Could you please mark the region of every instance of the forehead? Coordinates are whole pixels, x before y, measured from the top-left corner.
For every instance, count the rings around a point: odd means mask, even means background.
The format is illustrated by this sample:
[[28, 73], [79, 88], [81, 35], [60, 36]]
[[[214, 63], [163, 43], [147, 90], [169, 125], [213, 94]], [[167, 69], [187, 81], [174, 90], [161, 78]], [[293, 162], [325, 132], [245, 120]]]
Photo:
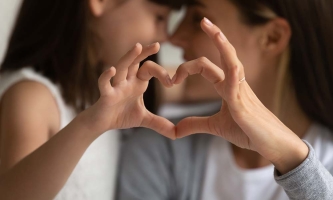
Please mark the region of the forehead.
[[233, 6], [233, 5], [230, 0], [190, 0], [187, 5], [191, 7], [196, 7], [200, 8], [213, 9], [220, 10], [226, 7], [228, 7]]
[[147, 0], [149, 1], [160, 5], [167, 6], [173, 9], [180, 9], [183, 5], [187, 5], [187, 4], [189, 0]]
[[189, 8], [193, 8], [201, 10], [208, 14], [213, 15], [217, 17], [224, 17], [236, 14], [238, 10], [234, 4], [232, 4], [230, 0], [193, 0], [189, 2]]

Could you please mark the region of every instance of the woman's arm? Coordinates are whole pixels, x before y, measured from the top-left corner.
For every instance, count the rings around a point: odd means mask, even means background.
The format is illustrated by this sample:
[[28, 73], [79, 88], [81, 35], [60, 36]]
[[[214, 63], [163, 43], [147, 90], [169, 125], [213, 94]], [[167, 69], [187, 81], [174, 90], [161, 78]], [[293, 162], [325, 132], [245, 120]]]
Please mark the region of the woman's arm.
[[281, 175], [276, 169], [274, 173], [275, 179], [279, 185], [283, 187], [287, 194], [290, 199], [313, 200], [311, 199], [325, 200], [329, 200], [333, 199], [333, 184], [332, 171], [329, 172], [320, 162], [318, 158], [316, 157], [315, 152], [311, 145], [305, 141], [309, 148], [309, 154], [305, 161], [297, 167], [286, 174]]
[[[195, 117], [191, 117], [183, 120], [177, 124], [177, 137], [181, 137], [200, 132], [213, 134], [224, 138], [239, 147], [255, 151], [274, 164], [276, 168], [281, 174], [286, 174], [281, 178], [286, 180], [288, 186], [295, 184], [302, 189], [295, 194], [300, 194], [303, 189], [308, 191], [302, 195], [309, 194], [305, 199], [315, 199], [314, 194], [321, 194], [324, 199], [331, 199], [333, 192], [333, 178], [316, 158], [312, 157], [308, 147], [300, 138], [287, 127], [271, 112], [266, 108], [256, 96], [244, 78], [245, 76], [244, 67], [238, 58], [235, 50], [218, 27], [206, 19], [201, 22], [202, 28], [213, 41], [221, 55], [221, 63], [222, 69], [217, 66], [204, 57], [181, 65], [176, 74], [173, 80], [174, 84], [181, 83], [189, 75], [196, 74], [200, 74], [212, 83], [223, 100], [223, 104], [219, 113], [213, 116], [201, 118]], [[321, 191], [317, 190], [316, 184], [321, 185]], [[294, 178], [287, 179], [289, 175], [294, 175]], [[292, 191], [288, 191], [289, 187], [285, 187], [287, 193]], [[309, 157], [312, 162], [307, 162]], [[296, 172], [300, 169], [300, 174]], [[317, 182], [307, 182], [309, 181], [319, 181]], [[282, 179], [279, 183], [283, 183]]]
[[[172, 86], [171, 80], [167, 73], [163, 68], [152, 62], [146, 62], [139, 70], [139, 62], [148, 56], [157, 53], [160, 45], [156, 44], [144, 48], [138, 43], [134, 48], [125, 55], [117, 64], [117, 74], [114, 67], [104, 72], [100, 77], [98, 83], [101, 95], [98, 101], [92, 106], [78, 115], [70, 124], [36, 150], [24, 158], [18, 163], [2, 173], [0, 177], [0, 197], [4, 199], [53, 199], [63, 186], [83, 154], [90, 144], [98, 137], [107, 130], [137, 127], [146, 127], [154, 130], [170, 138], [175, 138], [175, 132], [174, 125], [166, 119], [154, 115], [146, 110], [143, 103], [143, 94], [147, 88], [149, 80], [154, 76], [160, 80], [167, 87]], [[1, 142], [6, 144], [6, 138]], [[38, 133], [27, 133], [30, 134], [40, 134]], [[17, 149], [21, 148], [16, 144]], [[112, 84], [109, 83], [112, 78]]]

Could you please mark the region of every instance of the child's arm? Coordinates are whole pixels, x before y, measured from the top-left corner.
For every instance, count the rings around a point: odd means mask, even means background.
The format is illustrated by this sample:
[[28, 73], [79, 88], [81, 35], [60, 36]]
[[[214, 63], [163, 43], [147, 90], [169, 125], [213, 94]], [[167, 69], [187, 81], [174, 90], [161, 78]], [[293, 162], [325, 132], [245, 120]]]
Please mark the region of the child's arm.
[[[174, 125], [167, 120], [149, 113], [144, 106], [142, 97], [148, 85], [148, 80], [155, 76], [167, 87], [172, 86], [171, 81], [166, 71], [161, 67], [151, 62], [147, 62], [139, 71], [138, 67], [138, 63], [151, 54], [156, 53], [159, 49], [159, 45], [157, 44], [142, 49], [142, 45], [137, 45], [122, 58], [117, 65], [117, 74], [114, 67], [106, 71], [100, 76], [99, 85], [101, 96], [93, 106], [79, 114], [70, 124], [41, 146], [12, 167], [2, 173], [0, 177], [0, 197], [4, 199], [53, 199], [63, 186], [78, 162], [85, 151], [94, 140], [107, 130], [136, 127], [140, 126], [150, 128], [170, 138], [175, 138], [175, 132]], [[111, 86], [110, 81], [113, 76], [113, 82]], [[1, 143], [6, 143], [6, 137]]]

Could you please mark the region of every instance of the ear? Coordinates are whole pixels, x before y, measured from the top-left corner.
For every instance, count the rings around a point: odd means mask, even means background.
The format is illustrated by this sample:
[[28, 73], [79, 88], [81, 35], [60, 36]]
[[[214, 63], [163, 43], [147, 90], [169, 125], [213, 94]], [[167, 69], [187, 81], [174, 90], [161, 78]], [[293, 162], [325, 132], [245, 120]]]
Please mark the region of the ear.
[[285, 19], [281, 18], [277, 18], [272, 20], [265, 25], [262, 36], [261, 43], [260, 45], [264, 52], [268, 52], [277, 55], [275, 54], [280, 54], [285, 51], [289, 44], [292, 33], [291, 28], [289, 24]]
[[93, 16], [97, 17], [101, 16], [104, 12], [108, 0], [89, 0], [89, 4], [90, 10]]

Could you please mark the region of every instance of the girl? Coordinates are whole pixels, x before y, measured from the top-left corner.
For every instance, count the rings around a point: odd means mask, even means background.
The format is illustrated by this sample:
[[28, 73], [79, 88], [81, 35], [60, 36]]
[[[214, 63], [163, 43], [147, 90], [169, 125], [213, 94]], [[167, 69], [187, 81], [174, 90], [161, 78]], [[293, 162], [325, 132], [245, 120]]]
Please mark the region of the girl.
[[[141, 130], [130, 139], [123, 148], [119, 195], [120, 199], [251, 199], [332, 199], [332, 195], [333, 151], [333, 117], [330, 111], [333, 110], [333, 61], [330, 55], [333, 45], [333, 30], [332, 3], [322, 0], [299, 1], [295, 0], [203, 0], [197, 0], [188, 8], [185, 19], [171, 39], [173, 43], [183, 48], [185, 59], [190, 60], [203, 56], [208, 58], [197, 59], [181, 66], [173, 80], [177, 84], [183, 81], [188, 74], [200, 73], [213, 83], [218, 93], [223, 99], [223, 105], [217, 114], [206, 118], [186, 118], [177, 124], [177, 138], [196, 133], [210, 133], [224, 138], [202, 135], [196, 135], [174, 142], [152, 134], [146, 130]], [[199, 24], [204, 15], [208, 17], [216, 26], [208, 20]], [[222, 30], [225, 36], [218, 33]]]
[[[142, 79], [136, 78], [138, 63], [148, 56], [157, 52], [159, 48], [159, 44], [146, 45], [157, 41], [162, 42], [167, 38], [166, 28], [167, 18], [171, 8], [180, 8], [180, 1], [146, 0], [125, 1], [121, 0], [58, 0], [54, 1], [24, 0], [1, 68], [0, 89], [0, 161], [0, 193], [1, 199], [73, 199], [111, 199], [113, 195], [114, 181], [118, 151], [118, 131], [112, 131], [99, 137], [104, 132], [110, 129], [125, 128], [140, 126], [155, 127], [159, 124], [149, 122], [159, 121], [164, 124], [161, 133], [173, 138], [173, 124], [154, 116], [145, 109], [141, 97], [147, 86], [149, 77], [145, 72], [150, 71], [160, 77], [164, 85], [170, 86], [165, 71], [152, 64], [147, 64], [141, 73]], [[101, 75], [99, 85], [101, 96], [96, 104], [71, 121], [77, 114], [97, 101], [99, 95], [97, 81], [98, 77], [108, 66], [116, 66], [117, 73], [113, 80], [113, 88], [108, 84], [111, 77], [115, 75], [115, 69], [108, 70]], [[120, 57], [137, 42], [141, 42], [145, 47], [138, 44], [124, 58]], [[126, 71], [131, 64], [131, 70]]]

